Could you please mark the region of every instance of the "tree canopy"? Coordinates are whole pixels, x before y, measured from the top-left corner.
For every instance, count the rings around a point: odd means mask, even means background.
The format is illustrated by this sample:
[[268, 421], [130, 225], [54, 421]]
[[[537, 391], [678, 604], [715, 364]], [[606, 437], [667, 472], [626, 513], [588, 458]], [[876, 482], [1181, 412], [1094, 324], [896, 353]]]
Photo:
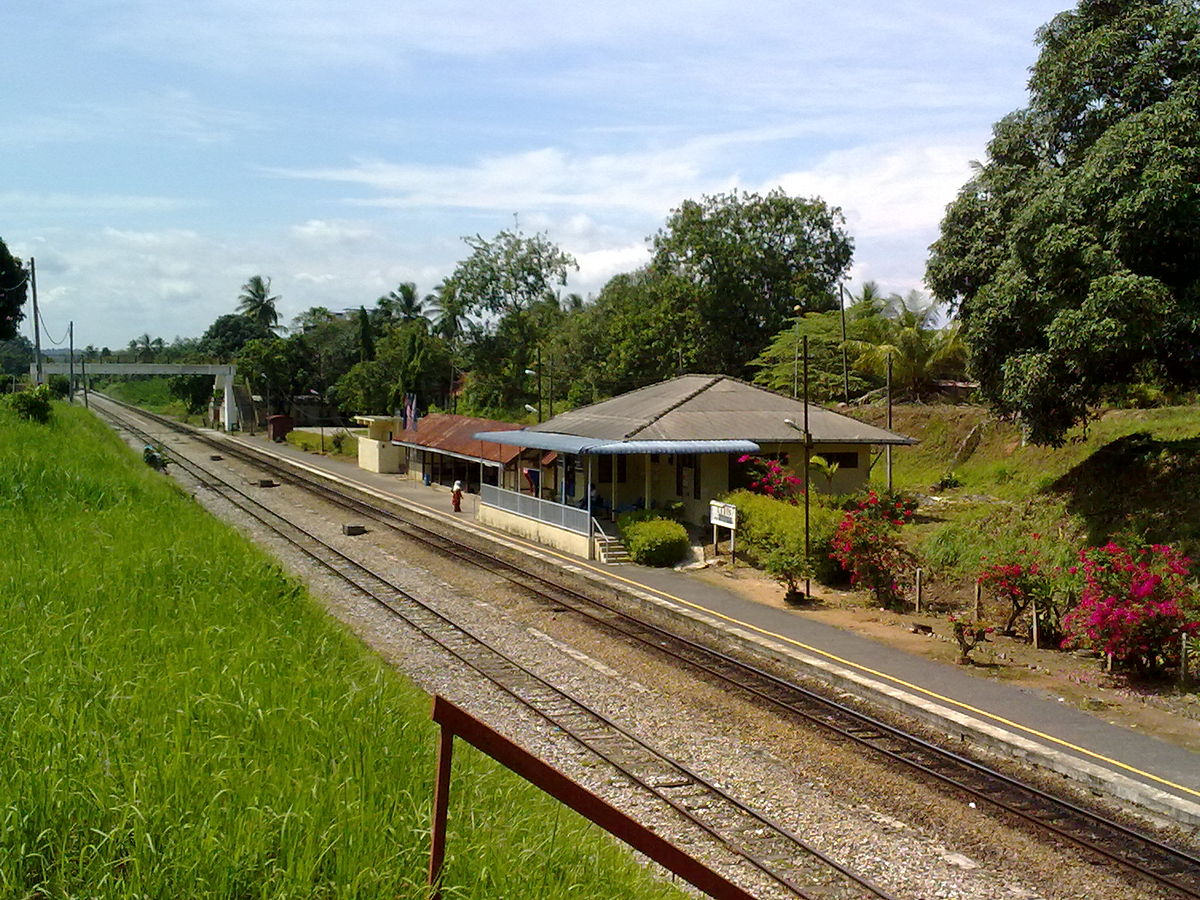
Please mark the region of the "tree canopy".
[[782, 329], [799, 305], [804, 313], [834, 308], [837, 286], [851, 263], [853, 246], [840, 211], [817, 199], [792, 198], [777, 188], [766, 195], [734, 192], [683, 202], [670, 216], [664, 228], [653, 237], [653, 272], [679, 276], [691, 285], [702, 328], [688, 337], [697, 344], [696, 361], [708, 371], [745, 376], [753, 359], [761, 352], [770, 336]]
[[24, 317], [24, 306], [27, 295], [27, 273], [21, 261], [11, 255], [4, 241], [0, 238], [0, 341], [11, 340], [17, 336], [17, 327]]
[[1186, 388], [1200, 383], [1200, 159], [1200, 8], [1187, 0], [1083, 0], [1037, 31], [1040, 55], [1032, 71], [1029, 105], [997, 122], [986, 160], [948, 208], [927, 266], [927, 281], [937, 298], [956, 305], [981, 393], [999, 413], [1019, 414], [1034, 442], [1058, 444], [1110, 387], [1155, 377]]

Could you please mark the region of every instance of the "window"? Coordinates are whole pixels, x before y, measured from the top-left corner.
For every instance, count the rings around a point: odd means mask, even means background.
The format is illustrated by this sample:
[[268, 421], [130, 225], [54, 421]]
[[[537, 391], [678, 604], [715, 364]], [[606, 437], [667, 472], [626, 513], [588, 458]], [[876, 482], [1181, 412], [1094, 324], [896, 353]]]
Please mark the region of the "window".
[[[598, 470], [597, 481], [602, 484], [612, 482], [614, 455], [598, 455]], [[617, 482], [621, 484], [626, 483], [627, 475], [627, 456], [623, 454], [615, 455], [616, 465]]]
[[859, 467], [860, 455], [856, 452], [837, 452], [823, 451], [813, 455], [822, 457], [827, 463], [836, 464], [841, 469], [855, 469]]

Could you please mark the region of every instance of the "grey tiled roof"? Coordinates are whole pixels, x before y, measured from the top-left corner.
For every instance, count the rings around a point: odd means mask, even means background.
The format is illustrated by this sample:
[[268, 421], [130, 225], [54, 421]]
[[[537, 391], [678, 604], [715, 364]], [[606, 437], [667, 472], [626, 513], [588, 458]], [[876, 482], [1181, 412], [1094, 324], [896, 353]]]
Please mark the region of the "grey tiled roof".
[[[802, 439], [798, 430], [804, 423], [804, 403], [730, 377], [715, 375], [685, 375], [558, 415], [527, 430], [563, 433], [608, 440], [750, 440], [759, 443], [793, 443]], [[916, 440], [826, 409], [813, 403], [809, 405], [809, 428], [814, 443], [853, 444], [915, 444]], [[790, 418], [797, 427], [786, 424]]]

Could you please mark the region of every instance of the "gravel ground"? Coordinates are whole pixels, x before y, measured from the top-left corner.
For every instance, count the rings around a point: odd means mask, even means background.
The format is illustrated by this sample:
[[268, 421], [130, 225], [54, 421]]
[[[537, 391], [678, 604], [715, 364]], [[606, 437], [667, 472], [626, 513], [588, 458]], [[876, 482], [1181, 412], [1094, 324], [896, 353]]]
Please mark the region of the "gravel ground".
[[[677, 668], [586, 626], [571, 614], [537, 605], [506, 581], [435, 555], [381, 528], [359, 537], [344, 537], [339, 530], [348, 517], [295, 488], [250, 488], [257, 498], [293, 521], [300, 522], [408, 592], [433, 603], [479, 637], [540, 672], [548, 680], [801, 836], [817, 849], [899, 897], [980, 900], [1003, 898], [1159, 897], [1165, 894], [1132, 887], [1099, 863], [1020, 829], [1004, 818], [939, 791]], [[270, 549], [287, 569], [307, 582], [318, 599], [367, 644], [426, 691], [444, 695], [668, 836], [675, 826], [658, 811], [632, 799], [628, 787], [605, 778], [549, 728], [526, 720], [509, 702], [377, 606], [351, 592], [211, 492], [190, 484], [175, 466], [173, 472], [203, 505]], [[209, 462], [210, 450], [172, 434], [165, 443], [208, 467], [220, 466], [249, 483], [263, 476], [233, 461]], [[737, 862], [701, 853], [725, 871], [740, 871]]]

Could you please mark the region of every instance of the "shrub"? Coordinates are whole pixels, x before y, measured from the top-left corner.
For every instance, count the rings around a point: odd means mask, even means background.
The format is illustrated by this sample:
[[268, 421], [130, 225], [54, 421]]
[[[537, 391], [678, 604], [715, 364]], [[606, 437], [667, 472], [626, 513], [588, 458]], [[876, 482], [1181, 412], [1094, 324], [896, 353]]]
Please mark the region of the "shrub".
[[[1060, 641], [1062, 636], [1062, 616], [1077, 592], [1060, 567], [1046, 564], [1039, 549], [1034, 546], [1020, 548], [1015, 554], [993, 558], [976, 576], [983, 593], [995, 608], [989, 618], [1002, 623], [1001, 634], [1012, 635], [1016, 633], [1018, 624], [1032, 616], [1032, 609], [1036, 604], [1040, 638], [1050, 642]], [[1039, 532], [1028, 536], [1035, 541], [1042, 539]]]
[[659, 518], [653, 518], [646, 520], [630, 522], [622, 531], [623, 539], [632, 559], [639, 564], [654, 566], [672, 566], [684, 558], [689, 548], [689, 541], [686, 530], [680, 523]]
[[50, 389], [45, 385], [41, 385], [32, 389], [9, 395], [6, 401], [8, 406], [15, 412], [18, 417], [41, 424], [46, 424], [50, 420], [52, 412], [51, 396]]
[[1143, 675], [1155, 674], [1178, 662], [1181, 635], [1200, 635], [1200, 608], [1196, 588], [1189, 579], [1191, 561], [1169, 545], [1154, 545], [1132, 551], [1112, 542], [1103, 546], [1084, 549], [1079, 555], [1084, 584], [1079, 603], [1064, 619], [1066, 634], [1064, 645], [1087, 645], [1112, 656], [1115, 664]]
[[70, 380], [68, 376], [60, 374], [50, 374], [47, 379], [47, 384], [52, 395], [56, 399], [60, 399], [64, 400], [68, 398], [70, 393]]
[[[804, 512], [802, 507], [747, 491], [736, 491], [726, 497], [726, 501], [734, 504], [738, 511], [737, 545], [750, 561], [765, 569], [770, 555], [781, 547], [798, 546], [803, 551]], [[831, 544], [841, 511], [826, 505], [827, 499], [822, 495], [814, 494], [811, 499], [809, 517], [810, 549], [810, 576], [828, 584], [837, 580], [839, 572], [830, 555]]]
[[851, 583], [869, 590], [880, 605], [889, 609], [902, 609], [904, 604], [904, 592], [908, 579], [915, 567], [914, 557], [901, 545], [898, 536], [898, 526], [891, 520], [873, 515], [865, 508], [845, 512], [832, 541], [832, 556], [850, 573]]
[[764, 570], [783, 585], [786, 591], [786, 600], [794, 603], [802, 598], [798, 582], [813, 575], [813, 566], [811, 560], [804, 554], [803, 535], [789, 532], [780, 543], [769, 552], [763, 562]]
[[959, 657], [957, 661], [959, 665], [968, 665], [973, 663], [970, 654], [978, 644], [987, 641], [987, 635], [993, 631], [992, 627], [979, 623], [969, 623], [953, 615], [949, 615], [948, 619], [952, 627], [952, 631], [959, 648]]

